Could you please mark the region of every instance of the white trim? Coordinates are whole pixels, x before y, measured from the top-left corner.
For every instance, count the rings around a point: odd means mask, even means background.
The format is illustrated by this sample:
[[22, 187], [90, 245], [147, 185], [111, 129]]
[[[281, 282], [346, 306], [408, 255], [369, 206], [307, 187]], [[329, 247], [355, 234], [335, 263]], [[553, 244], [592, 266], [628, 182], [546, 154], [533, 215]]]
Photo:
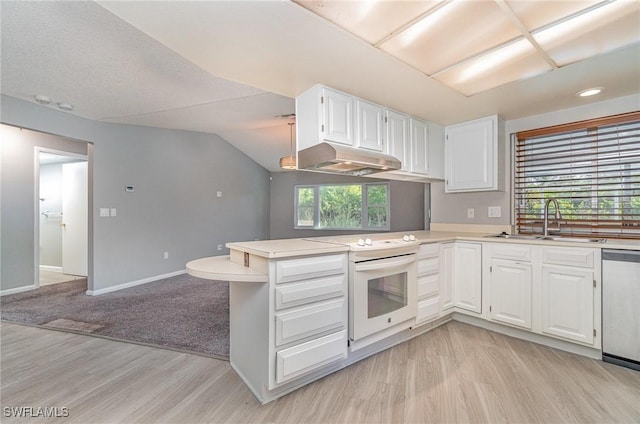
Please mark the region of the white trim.
[[186, 273], [186, 269], [174, 272], [151, 277], [146, 278], [105, 288], [97, 290], [87, 290], [86, 294], [92, 296], [99, 295], [116, 291], [152, 282], [184, 274]]
[[51, 272], [62, 273], [63, 271], [61, 266], [54, 266], [44, 265], [40, 265], [39, 268], [40, 271], [47, 271]]
[[0, 297], [6, 295], [7, 295], [28, 291], [33, 290], [37, 288], [35, 284], [32, 284], [32, 285], [14, 288], [2, 290], [0, 292]]

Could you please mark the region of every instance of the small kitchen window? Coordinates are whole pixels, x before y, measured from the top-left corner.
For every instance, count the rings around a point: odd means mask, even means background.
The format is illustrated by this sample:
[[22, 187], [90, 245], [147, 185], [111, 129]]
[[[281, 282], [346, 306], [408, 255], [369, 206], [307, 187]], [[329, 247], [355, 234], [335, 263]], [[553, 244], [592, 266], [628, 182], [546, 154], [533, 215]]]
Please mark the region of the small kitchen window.
[[[514, 172], [514, 202], [515, 222], [517, 233], [542, 233], [545, 200], [557, 198], [561, 216], [559, 220], [559, 233], [568, 235], [625, 238], [640, 238], [640, 111], [619, 115], [517, 133], [515, 137]], [[550, 218], [556, 228], [555, 211], [552, 206]]]
[[337, 184], [303, 185], [295, 186], [295, 228], [301, 229], [336, 230], [390, 230], [389, 197], [389, 183], [365, 183], [363, 184]]

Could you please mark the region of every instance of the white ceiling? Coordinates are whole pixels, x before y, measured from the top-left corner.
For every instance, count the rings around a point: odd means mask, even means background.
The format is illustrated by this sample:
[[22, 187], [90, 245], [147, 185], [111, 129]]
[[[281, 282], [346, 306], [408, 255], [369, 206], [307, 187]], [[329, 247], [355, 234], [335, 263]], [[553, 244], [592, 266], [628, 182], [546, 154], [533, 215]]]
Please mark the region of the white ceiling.
[[[507, 120], [637, 93], [640, 93], [640, 23], [635, 41], [622, 47], [521, 81], [511, 82], [468, 97], [419, 69], [370, 44], [363, 35], [357, 36], [292, 1], [258, 1], [72, 2], [16, 2], [1, 1], [1, 93], [30, 101], [36, 93], [75, 105], [74, 114], [96, 120], [208, 132], [220, 135], [270, 171], [278, 171], [278, 160], [289, 153], [289, 119], [275, 117], [295, 112], [293, 97], [319, 82], [440, 124], [454, 123], [497, 113]], [[434, 63], [458, 60], [460, 56], [479, 49], [464, 42], [487, 36], [485, 28], [461, 23], [466, 38], [424, 45]], [[577, 91], [591, 86], [605, 86], [604, 93], [589, 99], [575, 97]], [[565, 11], [576, 2], [545, 2]], [[429, 8], [433, 2], [388, 2]], [[539, 1], [520, 1], [516, 7], [542, 7]], [[531, 26], [544, 17], [545, 13], [533, 13]], [[377, 18], [393, 27], [397, 22], [386, 22], [386, 13]], [[490, 0], [466, 3], [475, 7]]]

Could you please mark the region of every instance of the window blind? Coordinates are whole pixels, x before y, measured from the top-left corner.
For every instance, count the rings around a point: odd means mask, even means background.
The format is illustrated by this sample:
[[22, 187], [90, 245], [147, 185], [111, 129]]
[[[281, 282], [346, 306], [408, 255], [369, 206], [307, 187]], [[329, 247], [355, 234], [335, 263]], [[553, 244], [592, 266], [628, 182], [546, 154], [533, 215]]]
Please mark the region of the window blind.
[[598, 119], [517, 133], [515, 142], [514, 195], [515, 225], [518, 233], [531, 234], [542, 232], [545, 202], [553, 198], [557, 199], [561, 215], [560, 220], [556, 219], [554, 205], [549, 206], [549, 228], [560, 228], [554, 232], [567, 235], [625, 238], [640, 238], [640, 111]]

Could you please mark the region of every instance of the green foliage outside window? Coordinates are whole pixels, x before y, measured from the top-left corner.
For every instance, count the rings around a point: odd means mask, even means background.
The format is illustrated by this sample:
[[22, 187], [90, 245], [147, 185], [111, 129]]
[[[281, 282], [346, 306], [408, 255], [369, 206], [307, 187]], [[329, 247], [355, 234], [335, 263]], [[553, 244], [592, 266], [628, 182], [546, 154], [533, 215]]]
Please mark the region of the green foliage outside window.
[[388, 209], [389, 205], [388, 183], [375, 183], [373, 184], [349, 184], [300, 186], [296, 186], [296, 227], [312, 227], [318, 229], [389, 229]]

